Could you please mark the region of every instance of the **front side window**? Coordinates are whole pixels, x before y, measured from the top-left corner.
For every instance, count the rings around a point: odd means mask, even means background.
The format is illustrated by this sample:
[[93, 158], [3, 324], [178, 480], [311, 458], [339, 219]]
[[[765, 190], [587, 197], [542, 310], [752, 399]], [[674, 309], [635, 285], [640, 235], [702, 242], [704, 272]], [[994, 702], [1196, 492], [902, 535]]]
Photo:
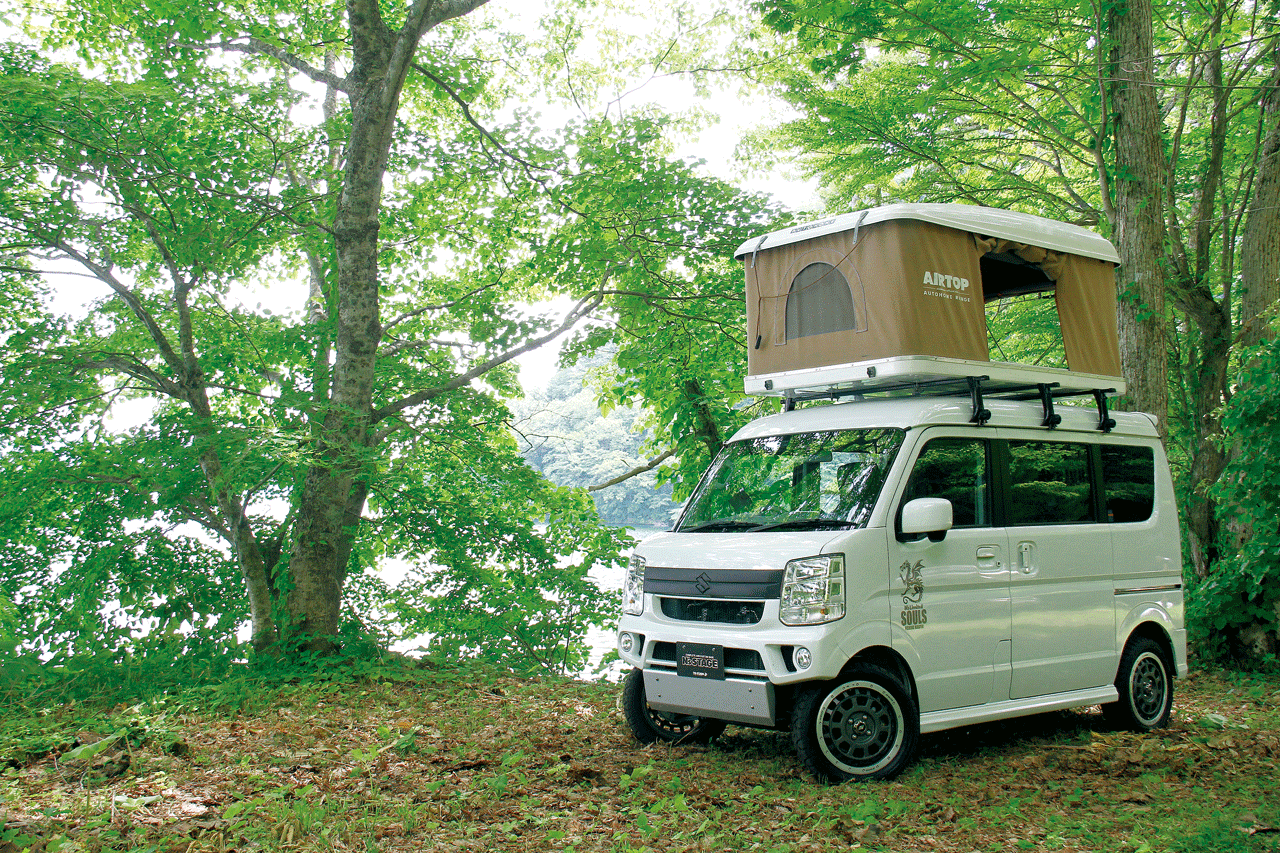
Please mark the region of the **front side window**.
[[1010, 522], [1014, 525], [1068, 524], [1094, 521], [1092, 479], [1090, 473], [1087, 445], [1061, 442], [1010, 441]]
[[901, 504], [917, 498], [931, 497], [944, 498], [952, 503], [954, 527], [983, 527], [991, 525], [991, 491], [987, 453], [988, 446], [985, 440], [962, 438], [940, 438], [931, 440], [924, 446], [914, 466]]
[[735, 442], [725, 447], [699, 485], [676, 529], [685, 532], [848, 529], [866, 525], [904, 434], [901, 429], [872, 429], [816, 432], [764, 437]]

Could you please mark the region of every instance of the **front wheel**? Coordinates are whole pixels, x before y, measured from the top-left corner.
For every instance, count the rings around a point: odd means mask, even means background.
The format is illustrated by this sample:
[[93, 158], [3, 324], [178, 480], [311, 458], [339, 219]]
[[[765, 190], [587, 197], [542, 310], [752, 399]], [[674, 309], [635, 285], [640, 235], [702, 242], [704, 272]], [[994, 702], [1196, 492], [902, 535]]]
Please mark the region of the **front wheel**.
[[872, 664], [862, 664], [853, 668], [839, 680], [809, 687], [798, 695], [792, 718], [792, 741], [802, 762], [816, 777], [833, 782], [893, 779], [914, 760], [919, 740], [919, 720], [918, 709], [908, 689], [888, 671]]
[[643, 673], [638, 669], [633, 669], [624, 679], [622, 697], [622, 711], [634, 735], [641, 743], [648, 744], [658, 741], [673, 744], [705, 744], [721, 734], [726, 726], [726, 721], [651, 709], [645, 697]]
[[1171, 716], [1173, 696], [1173, 677], [1172, 668], [1161, 646], [1149, 638], [1135, 637], [1127, 645], [1121, 658], [1115, 683], [1120, 701], [1103, 706], [1104, 716], [1114, 725], [1140, 732], [1161, 728], [1167, 725]]

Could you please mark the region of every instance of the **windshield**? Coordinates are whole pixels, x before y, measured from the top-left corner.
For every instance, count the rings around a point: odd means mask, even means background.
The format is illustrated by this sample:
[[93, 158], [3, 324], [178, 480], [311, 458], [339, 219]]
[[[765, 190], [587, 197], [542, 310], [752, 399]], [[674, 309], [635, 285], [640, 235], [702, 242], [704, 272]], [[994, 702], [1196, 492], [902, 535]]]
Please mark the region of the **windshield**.
[[770, 436], [735, 442], [725, 447], [699, 485], [676, 529], [683, 532], [844, 529], [865, 526], [904, 434], [901, 429], [879, 428]]

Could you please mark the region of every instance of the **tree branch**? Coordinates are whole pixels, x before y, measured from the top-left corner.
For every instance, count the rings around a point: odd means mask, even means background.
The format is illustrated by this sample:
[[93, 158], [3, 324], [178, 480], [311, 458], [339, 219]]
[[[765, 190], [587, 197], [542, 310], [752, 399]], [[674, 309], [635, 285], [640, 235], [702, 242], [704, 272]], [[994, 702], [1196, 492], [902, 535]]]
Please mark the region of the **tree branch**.
[[448, 302], [423, 306], [408, 312], [403, 313], [386, 323], [383, 327], [384, 334], [399, 324], [432, 311], [447, 310], [452, 308], [481, 292], [495, 287], [501, 283], [501, 279], [470, 290], [458, 299]]
[[186, 397], [181, 386], [155, 372], [152, 368], [128, 355], [115, 353], [104, 353], [95, 358], [74, 364], [72, 371], [77, 372], [107, 369], [116, 371], [144, 383], [152, 390], [184, 401]]
[[661, 463], [675, 455], [675, 449], [669, 449], [651, 460], [603, 483], [586, 487], [589, 493], [603, 490], [658, 467]]
[[449, 98], [459, 105], [465, 120], [473, 127], [501, 153], [510, 160], [520, 165], [530, 173], [544, 169], [521, 157], [510, 149], [490, 131], [482, 125], [470, 110], [470, 105], [443, 79], [419, 63], [413, 63], [412, 68], [427, 78], [440, 88]]
[[370, 423], [375, 424], [388, 417], [431, 400], [438, 396], [460, 388], [493, 369], [541, 346], [567, 331], [602, 304], [604, 298], [597, 294], [579, 302], [559, 326], [542, 336], [531, 339], [521, 346], [481, 363], [441, 385], [415, 393], [373, 411]]
[[145, 307], [135, 293], [115, 276], [108, 267], [94, 261], [61, 238], [51, 237], [46, 243], [91, 271], [95, 277], [113, 290], [143, 324], [169, 368], [179, 375], [183, 373], [183, 361], [175, 350], [157, 321]]
[[250, 36], [246, 42], [217, 42], [207, 46], [211, 48], [254, 55], [268, 56], [314, 80], [325, 85], [344, 92], [348, 92], [346, 80], [325, 69], [318, 69], [286, 50]]

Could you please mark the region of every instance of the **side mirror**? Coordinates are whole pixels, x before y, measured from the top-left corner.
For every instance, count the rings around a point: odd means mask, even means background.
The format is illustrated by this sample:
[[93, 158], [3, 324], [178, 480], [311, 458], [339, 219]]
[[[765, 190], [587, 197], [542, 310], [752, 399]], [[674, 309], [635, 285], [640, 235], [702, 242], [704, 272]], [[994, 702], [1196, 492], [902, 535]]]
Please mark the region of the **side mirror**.
[[917, 537], [924, 533], [933, 542], [942, 541], [946, 533], [953, 525], [953, 509], [950, 501], [943, 498], [918, 498], [908, 502], [902, 509], [901, 530], [904, 537]]

